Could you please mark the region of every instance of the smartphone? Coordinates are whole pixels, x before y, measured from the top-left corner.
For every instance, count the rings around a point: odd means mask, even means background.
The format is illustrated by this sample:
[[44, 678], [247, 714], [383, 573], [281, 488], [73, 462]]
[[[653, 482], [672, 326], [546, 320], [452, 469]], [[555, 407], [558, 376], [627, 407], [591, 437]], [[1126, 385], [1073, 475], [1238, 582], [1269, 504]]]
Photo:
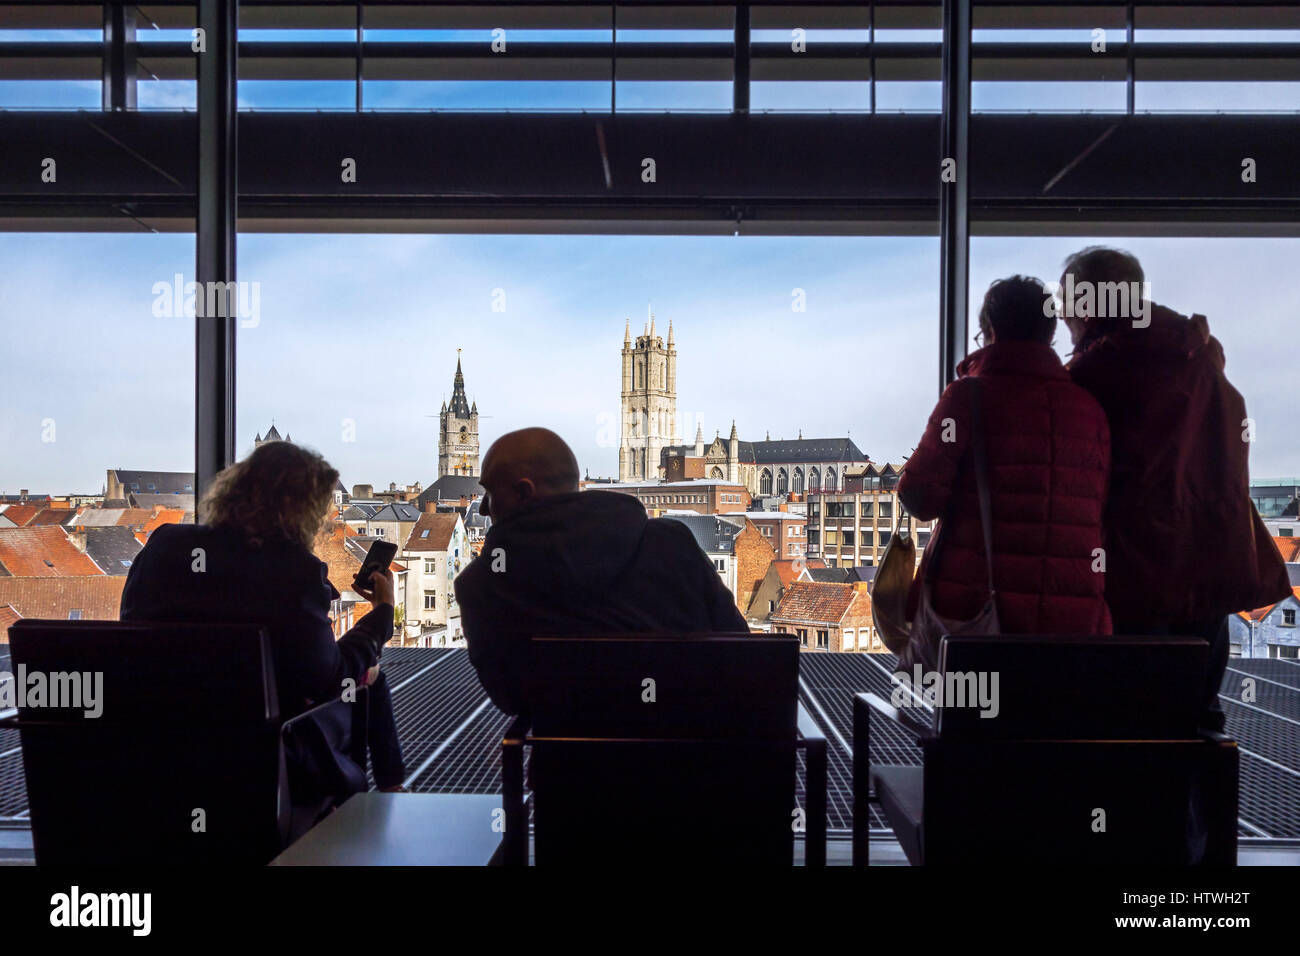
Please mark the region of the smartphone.
[[376, 571], [388, 568], [396, 554], [397, 548], [395, 544], [381, 540], [376, 540], [372, 544], [353, 582], [354, 587], [362, 587], [368, 589], [372, 586], [371, 575]]

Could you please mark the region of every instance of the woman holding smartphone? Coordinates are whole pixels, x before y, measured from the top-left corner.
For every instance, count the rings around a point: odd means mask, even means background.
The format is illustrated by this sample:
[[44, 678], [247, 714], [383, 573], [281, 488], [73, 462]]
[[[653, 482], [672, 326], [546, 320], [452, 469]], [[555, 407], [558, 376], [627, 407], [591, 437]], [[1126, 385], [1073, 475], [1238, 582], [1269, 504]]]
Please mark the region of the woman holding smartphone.
[[[385, 790], [401, 790], [404, 771], [387, 682], [377, 666], [383, 645], [392, 637], [394, 621], [394, 578], [387, 567], [370, 575], [370, 586], [353, 585], [373, 609], [336, 641], [328, 611], [338, 594], [327, 578], [328, 567], [313, 554], [313, 544], [330, 504], [339, 475], [321, 456], [286, 441], [263, 443], [250, 456], [219, 473], [200, 505], [201, 524], [157, 527], [129, 569], [119, 612], [123, 621], [251, 622], [265, 625], [270, 639], [281, 716], [285, 719], [370, 681], [366, 726], [377, 786]], [[349, 795], [367, 788], [365, 772], [346, 753], [357, 709], [342, 702], [298, 726], [288, 744], [287, 761], [295, 837]]]

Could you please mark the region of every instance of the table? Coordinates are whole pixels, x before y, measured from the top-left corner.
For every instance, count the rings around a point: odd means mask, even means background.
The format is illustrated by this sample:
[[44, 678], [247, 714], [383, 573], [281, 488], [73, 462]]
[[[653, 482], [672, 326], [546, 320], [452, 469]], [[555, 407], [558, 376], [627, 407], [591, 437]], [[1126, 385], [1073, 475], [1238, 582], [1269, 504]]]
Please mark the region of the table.
[[369, 792], [354, 795], [337, 810], [310, 830], [271, 862], [271, 866], [322, 866], [339, 865], [362, 866], [485, 866], [501, 844], [504, 824], [503, 801], [499, 795], [455, 794], [421, 794]]

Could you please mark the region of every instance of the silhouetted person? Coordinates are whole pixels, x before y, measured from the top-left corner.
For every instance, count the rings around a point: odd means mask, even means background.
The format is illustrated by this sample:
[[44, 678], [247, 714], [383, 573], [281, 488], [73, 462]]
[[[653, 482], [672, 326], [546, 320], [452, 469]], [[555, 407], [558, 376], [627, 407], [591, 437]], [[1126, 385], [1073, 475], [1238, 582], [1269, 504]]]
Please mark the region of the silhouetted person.
[[648, 519], [643, 505], [633, 496], [604, 491], [578, 491], [579, 471], [573, 452], [557, 434], [542, 428], [529, 428], [505, 434], [487, 450], [480, 480], [486, 492], [480, 512], [494, 519], [480, 554], [454, 582], [470, 658], [487, 693], [499, 708], [513, 715], [524, 709], [524, 671], [528, 639], [541, 634], [572, 636], [587, 634], [749, 631], [730, 593], [684, 523], [666, 519]]
[[[1014, 276], [991, 284], [978, 317], [985, 345], [964, 359], [931, 415], [920, 444], [907, 461], [898, 485], [898, 496], [909, 513], [922, 520], [941, 518], [941, 529], [928, 546], [910, 600], [914, 611], [923, 574], [937, 561], [930, 599], [937, 614], [960, 620], [974, 619], [988, 599], [988, 576], [972, 448], [972, 391], [979, 384], [992, 520], [993, 574], [1000, 625], [1003, 633], [1112, 633], [1104, 592], [1104, 576], [1093, 568], [1102, 540], [1102, 519], [1109, 465], [1109, 434], [1104, 414], [1094, 397], [1073, 383], [1051, 344], [1057, 321], [1043, 286], [1037, 279]], [[929, 647], [920, 659], [932, 667], [938, 647]]]
[[[121, 620], [169, 622], [248, 622], [265, 624], [270, 640], [281, 716], [285, 720], [315, 704], [342, 695], [347, 679], [357, 688], [369, 680], [368, 738], [376, 782], [381, 789], [399, 789], [405, 775], [386, 677], [377, 667], [382, 646], [393, 636], [394, 596], [391, 570], [372, 575], [373, 589], [356, 589], [374, 608], [337, 641], [329, 618], [330, 604], [339, 595], [328, 580], [328, 567], [311, 552], [339, 476], [319, 455], [288, 442], [271, 442], [220, 473], [205, 496], [201, 510], [207, 524], [159, 526], [130, 567], [121, 601]], [[367, 787], [365, 774], [346, 752], [356, 713], [352, 704], [341, 702], [299, 728], [290, 739], [286, 756], [295, 832], [303, 830], [331, 806]]]
[[1072, 378], [1098, 399], [1110, 423], [1112, 458], [1111, 485], [1106, 514], [1106, 593], [1117, 633], [1204, 637], [1210, 644], [1210, 664], [1205, 691], [1205, 726], [1222, 731], [1224, 715], [1217, 699], [1229, 652], [1226, 618], [1229, 614], [1275, 603], [1291, 593], [1285, 567], [1249, 497], [1248, 450], [1253, 436], [1243, 398], [1224, 376], [1225, 357], [1204, 316], [1187, 318], [1147, 299], [1144, 273], [1136, 257], [1118, 250], [1091, 246], [1068, 258], [1063, 273], [1064, 318], [1076, 347], [1068, 366]]

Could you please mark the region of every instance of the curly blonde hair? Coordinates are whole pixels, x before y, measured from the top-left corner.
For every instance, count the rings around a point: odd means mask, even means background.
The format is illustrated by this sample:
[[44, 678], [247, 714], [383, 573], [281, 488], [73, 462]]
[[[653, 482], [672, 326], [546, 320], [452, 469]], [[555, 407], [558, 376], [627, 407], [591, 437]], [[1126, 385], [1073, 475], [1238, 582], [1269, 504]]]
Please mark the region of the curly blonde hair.
[[238, 532], [253, 546], [272, 541], [294, 542], [311, 552], [315, 536], [321, 527], [340, 474], [320, 455], [290, 442], [276, 441], [260, 445], [251, 455], [220, 472], [204, 496], [200, 509], [201, 519], [211, 526], [228, 528]]

